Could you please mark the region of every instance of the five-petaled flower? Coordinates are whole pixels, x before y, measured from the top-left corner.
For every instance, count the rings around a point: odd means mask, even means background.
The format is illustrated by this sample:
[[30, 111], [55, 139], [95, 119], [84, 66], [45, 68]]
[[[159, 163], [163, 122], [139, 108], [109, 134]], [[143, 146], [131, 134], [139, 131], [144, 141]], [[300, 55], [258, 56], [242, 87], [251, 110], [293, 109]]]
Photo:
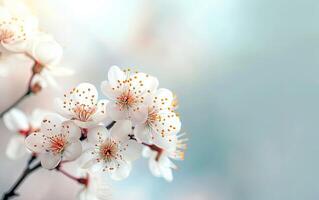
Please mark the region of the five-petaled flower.
[[145, 104], [147, 105], [148, 113], [146, 120], [142, 123], [135, 126], [134, 133], [135, 136], [139, 141], [154, 144], [163, 148], [167, 148], [172, 143], [171, 136], [179, 132], [181, 127], [181, 123], [178, 115], [175, 113], [173, 105], [174, 99], [172, 92], [170, 90], [161, 88], [156, 91], [152, 96]]
[[186, 135], [183, 133], [181, 134], [175, 134], [170, 137], [171, 142], [169, 147], [167, 149], [163, 149], [160, 153], [160, 156], [158, 153], [160, 152], [152, 151], [149, 147], [145, 147], [143, 151], [143, 156], [149, 158], [149, 168], [153, 175], [157, 177], [162, 177], [169, 182], [173, 180], [172, 168], [173, 169], [177, 169], [177, 167], [170, 159], [170, 158], [176, 160], [183, 160], [184, 158], [184, 150], [186, 149], [186, 145], [185, 142], [189, 139], [185, 138], [180, 138]]
[[61, 160], [70, 161], [74, 160], [80, 156], [82, 152], [82, 147], [81, 143], [79, 139], [81, 135], [80, 129], [71, 121], [64, 121], [62, 117], [56, 114], [48, 114], [42, 122], [40, 130], [32, 133], [26, 138], [25, 143], [28, 149], [35, 153], [38, 153], [41, 161], [42, 166], [47, 169], [53, 169], [59, 164]]
[[94, 85], [87, 83], [80, 83], [77, 87], [73, 89], [68, 93], [64, 95], [64, 100], [57, 99], [57, 103], [60, 110], [63, 115], [69, 119], [70, 119], [81, 128], [87, 128], [91, 126], [95, 125], [104, 120], [108, 117], [106, 110], [106, 107], [109, 101], [105, 100], [98, 100], [98, 93]]
[[132, 137], [132, 126], [131, 122], [127, 120], [117, 121], [111, 129], [109, 134], [106, 128], [102, 126], [98, 126], [90, 130], [88, 134], [88, 141], [90, 145], [87, 151], [88, 156], [88, 160], [83, 166], [83, 168], [92, 168], [93, 171], [102, 171], [110, 173], [110, 177], [115, 180], [120, 180], [126, 178], [129, 174], [131, 170], [131, 162], [137, 159], [141, 155], [142, 149], [142, 145], [136, 142]]
[[132, 120], [133, 124], [137, 124], [145, 121], [147, 114], [147, 108], [144, 103], [150, 98], [152, 93], [156, 90], [158, 86], [158, 82], [157, 78], [151, 76], [145, 73], [133, 72], [129, 69], [123, 71], [116, 66], [112, 66], [108, 73], [108, 81], [103, 81], [101, 85], [101, 90], [111, 101], [107, 106], [107, 110], [110, 116], [114, 120], [124, 120], [128, 119]]

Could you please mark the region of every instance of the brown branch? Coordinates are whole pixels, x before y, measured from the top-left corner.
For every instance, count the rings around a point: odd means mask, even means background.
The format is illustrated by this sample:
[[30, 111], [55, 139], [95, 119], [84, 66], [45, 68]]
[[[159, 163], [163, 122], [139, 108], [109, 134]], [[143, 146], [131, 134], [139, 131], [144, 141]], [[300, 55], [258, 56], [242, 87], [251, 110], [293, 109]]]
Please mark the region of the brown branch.
[[22, 173], [10, 189], [6, 192], [4, 194], [2, 198], [2, 200], [7, 200], [19, 195], [16, 191], [19, 187], [30, 174], [35, 171], [41, 167], [41, 163], [39, 162], [32, 167], [31, 166], [31, 165], [36, 158], [36, 156], [32, 155], [29, 160], [28, 159], [27, 165]]

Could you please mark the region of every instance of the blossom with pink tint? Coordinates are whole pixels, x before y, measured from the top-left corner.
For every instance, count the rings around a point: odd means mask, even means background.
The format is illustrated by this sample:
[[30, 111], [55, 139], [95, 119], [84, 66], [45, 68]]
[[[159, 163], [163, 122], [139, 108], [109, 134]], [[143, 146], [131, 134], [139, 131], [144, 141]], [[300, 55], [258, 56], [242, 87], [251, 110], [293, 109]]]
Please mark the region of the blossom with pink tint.
[[33, 152], [39, 154], [42, 166], [47, 169], [52, 169], [56, 167], [62, 160], [67, 161], [72, 161], [79, 157], [82, 153], [82, 147], [81, 143], [79, 139], [81, 135], [80, 129], [71, 121], [66, 121], [60, 116], [56, 114], [48, 114], [43, 120], [41, 125], [40, 130], [32, 133], [26, 138], [25, 143], [28, 149]]
[[178, 115], [176, 114], [174, 104], [174, 97], [171, 91], [167, 89], [161, 88], [154, 93], [148, 101], [145, 101], [145, 105], [147, 105], [147, 116], [146, 120], [142, 123], [136, 125], [134, 130], [134, 134], [137, 140], [142, 142], [154, 144], [162, 148], [168, 148], [173, 141], [169, 139], [173, 135], [179, 132], [181, 128], [181, 123]]
[[151, 98], [151, 94], [156, 90], [158, 86], [158, 79], [147, 74], [138, 72], [133, 72], [129, 69], [123, 70], [116, 66], [112, 66], [109, 70], [108, 75], [108, 80], [102, 82], [101, 87], [102, 92], [110, 99], [110, 103], [107, 106], [107, 110], [113, 120], [124, 120], [129, 119], [135, 124], [141, 123], [145, 121], [147, 117], [147, 107], [144, 102]]
[[62, 115], [71, 120], [81, 128], [87, 128], [95, 125], [107, 119], [108, 115], [106, 108], [108, 101], [107, 99], [98, 100], [98, 94], [97, 90], [94, 85], [87, 83], [81, 83], [75, 88], [74, 88], [64, 95], [64, 99], [57, 99], [56, 104]]
[[133, 139], [131, 138], [132, 132], [132, 125], [130, 121], [126, 120], [122, 121], [117, 121], [113, 127], [111, 128], [110, 133], [104, 126], [98, 126], [90, 130], [88, 134], [88, 141], [90, 145], [87, 151], [88, 155], [88, 160], [83, 166], [83, 168], [90, 168], [96, 172], [104, 172], [109, 173], [111, 178], [115, 180], [121, 180], [129, 176], [132, 167], [131, 164], [132, 162], [141, 156], [142, 149], [142, 145], [138, 143]]

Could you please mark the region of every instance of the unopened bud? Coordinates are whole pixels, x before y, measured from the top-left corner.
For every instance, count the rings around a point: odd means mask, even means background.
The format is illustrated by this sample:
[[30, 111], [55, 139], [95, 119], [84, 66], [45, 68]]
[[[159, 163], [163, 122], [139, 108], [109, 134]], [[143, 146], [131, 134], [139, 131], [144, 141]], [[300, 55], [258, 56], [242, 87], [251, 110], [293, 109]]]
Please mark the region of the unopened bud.
[[40, 83], [38, 82], [37, 82], [31, 86], [30, 89], [33, 94], [35, 94], [39, 93], [42, 89], [42, 87]]
[[32, 70], [33, 74], [40, 74], [42, 71], [44, 67], [44, 66], [37, 62], [36, 62], [33, 67]]

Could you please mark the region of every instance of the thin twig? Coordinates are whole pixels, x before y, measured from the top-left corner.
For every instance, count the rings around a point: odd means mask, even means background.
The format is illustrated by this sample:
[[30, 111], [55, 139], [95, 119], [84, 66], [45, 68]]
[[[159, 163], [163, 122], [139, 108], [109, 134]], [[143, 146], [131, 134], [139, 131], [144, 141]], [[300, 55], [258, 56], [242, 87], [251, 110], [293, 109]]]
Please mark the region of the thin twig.
[[57, 166], [56, 169], [56, 170], [60, 172], [67, 177], [81, 184], [86, 185], [88, 184], [88, 178], [77, 177], [68, 173], [68, 172], [63, 169], [62, 168], [61, 164]]
[[23, 100], [32, 93], [30, 90], [27, 90], [23, 95], [10, 106], [2, 112], [1, 111], [0, 118], [1, 118], [3, 117], [5, 113], [6, 113], [16, 106]]
[[33, 154], [27, 163], [27, 165], [23, 172], [22, 173], [11, 188], [3, 195], [2, 200], [7, 200], [14, 197], [19, 195], [16, 191], [19, 187], [24, 181], [28, 175], [29, 175], [33, 172], [41, 167], [41, 163], [39, 162], [35, 165], [32, 167], [30, 167], [31, 164], [34, 159], [35, 159]]

